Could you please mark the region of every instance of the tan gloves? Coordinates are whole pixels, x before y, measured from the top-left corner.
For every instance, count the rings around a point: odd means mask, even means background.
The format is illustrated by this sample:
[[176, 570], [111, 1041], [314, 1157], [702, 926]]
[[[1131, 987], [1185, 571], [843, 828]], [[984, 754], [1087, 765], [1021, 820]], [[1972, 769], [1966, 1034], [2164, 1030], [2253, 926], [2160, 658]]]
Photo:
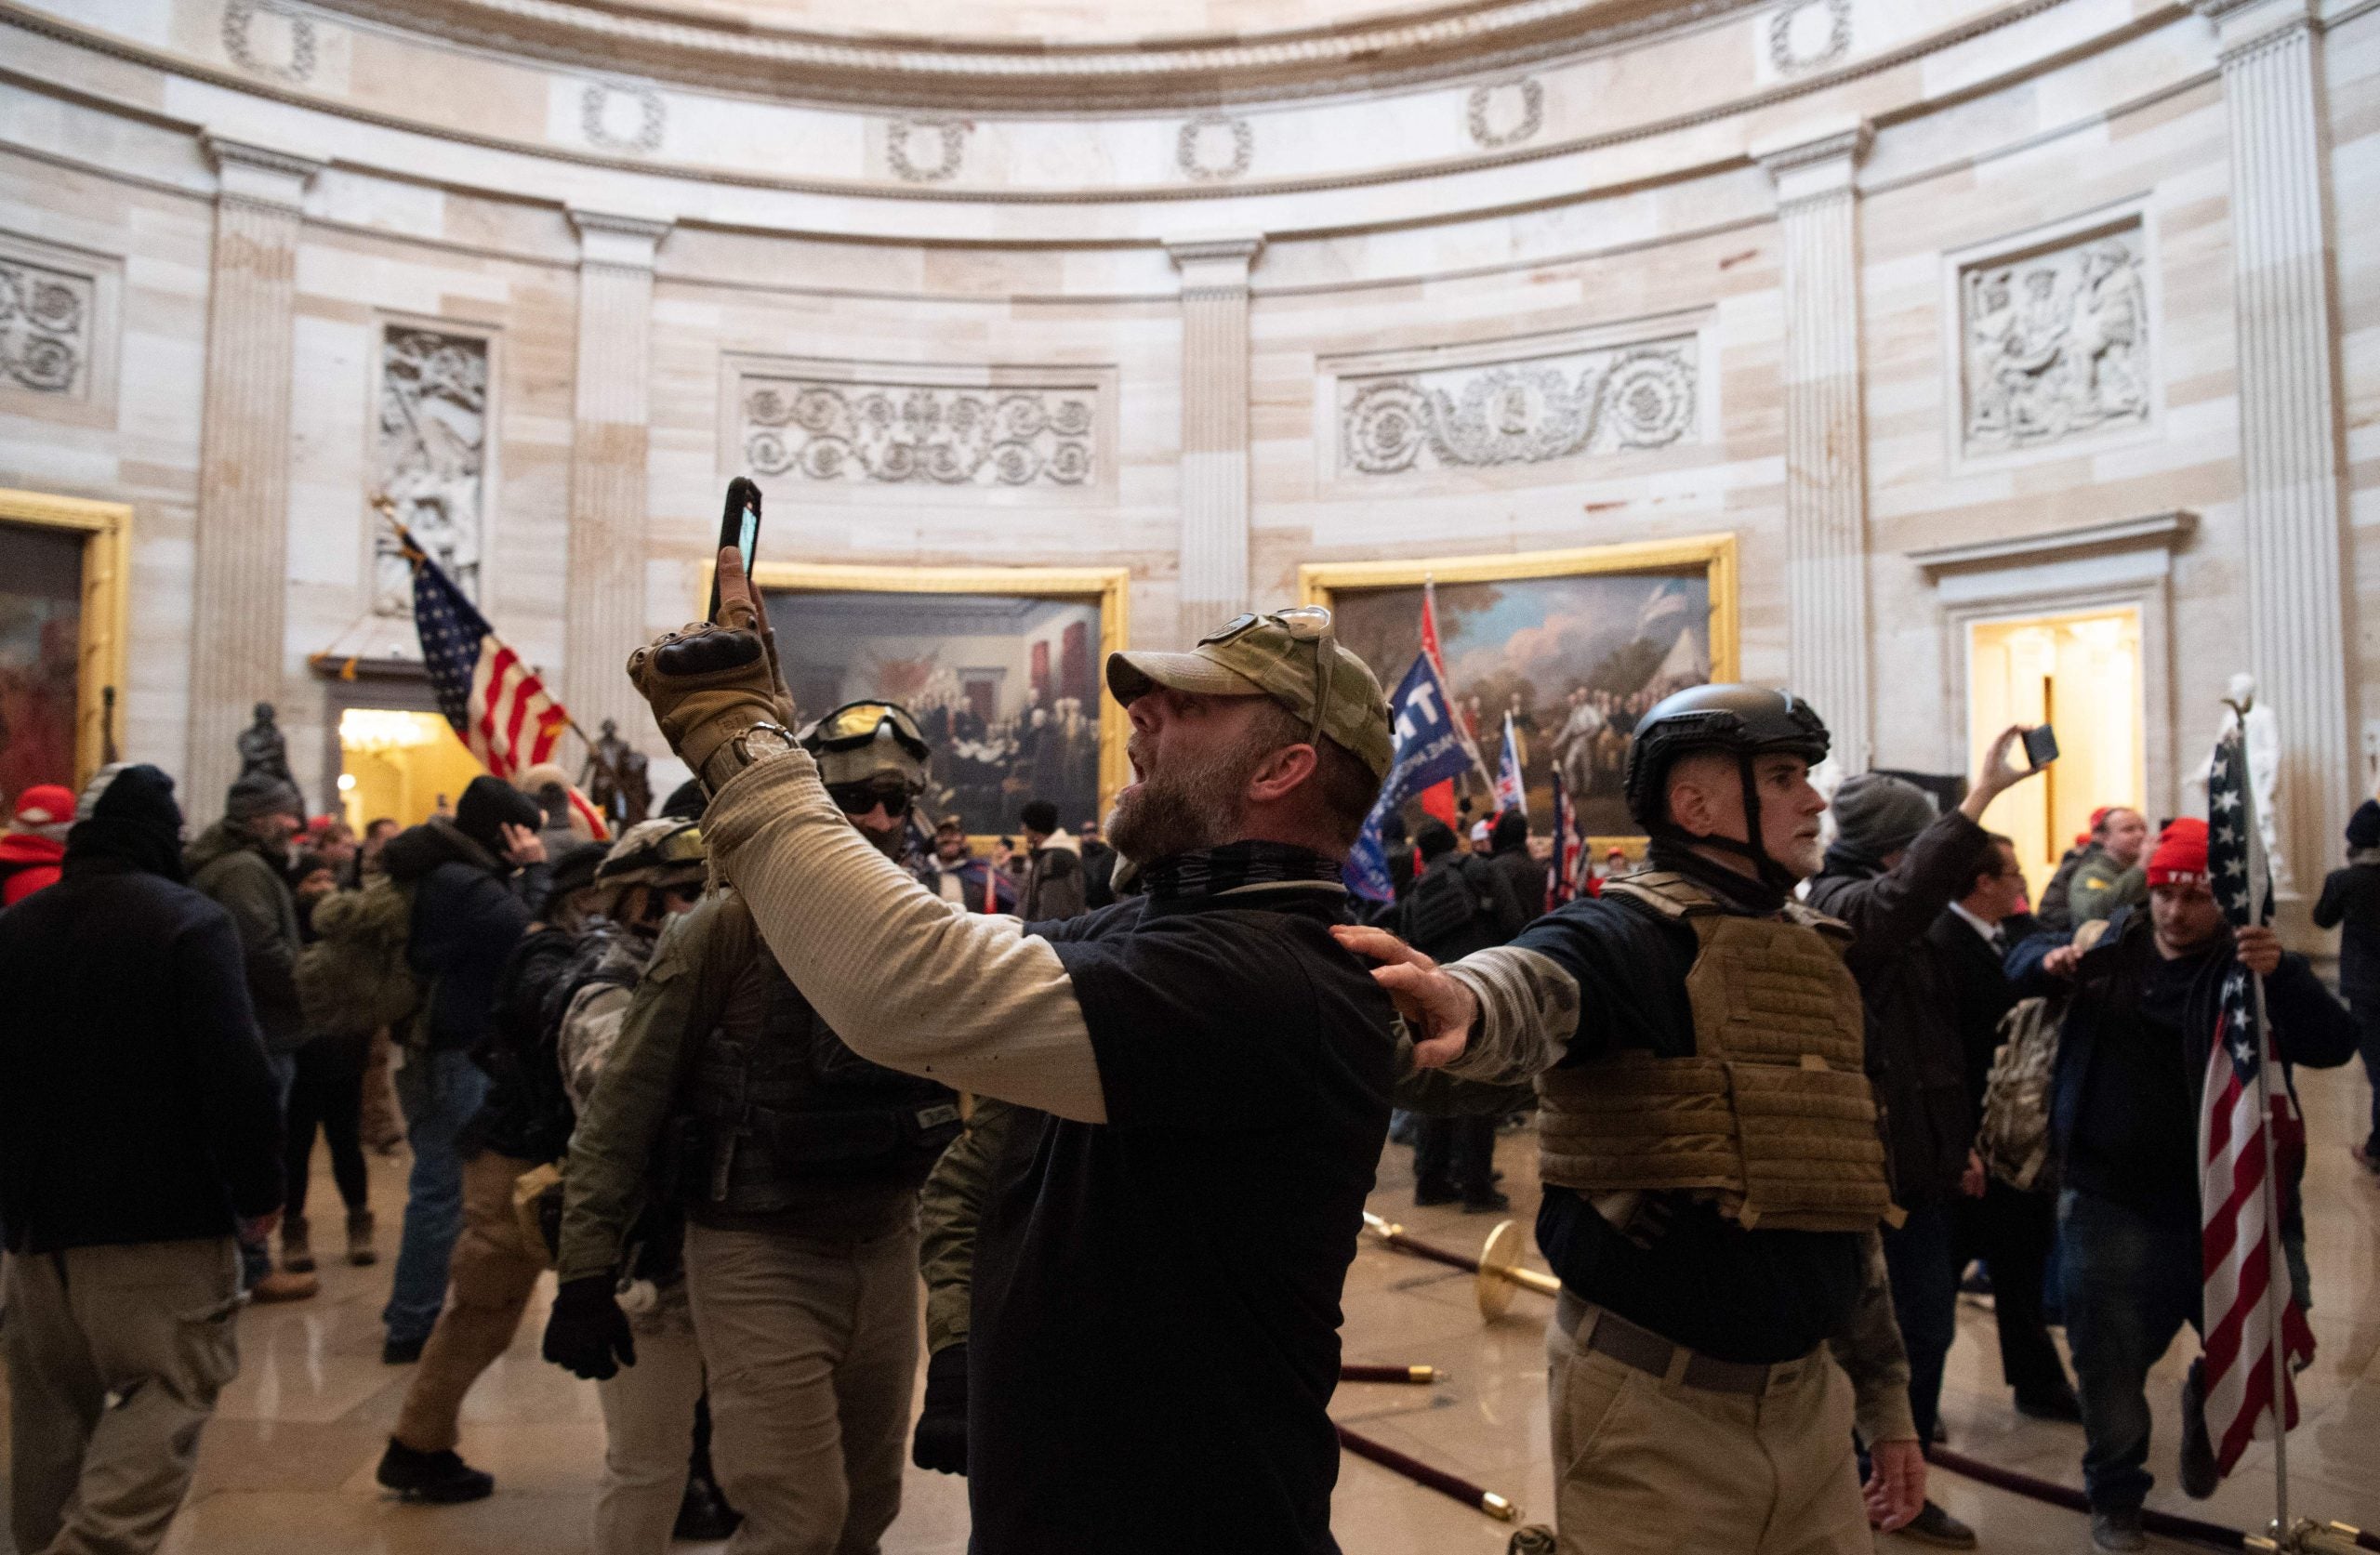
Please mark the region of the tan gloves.
[[778, 665], [774, 637], [757, 592], [745, 584], [737, 553], [732, 548], [721, 551], [721, 601], [718, 623], [693, 623], [633, 652], [627, 665], [628, 678], [652, 708], [660, 730], [677, 754], [713, 794], [742, 767], [742, 759], [730, 743], [757, 724], [774, 721], [789, 727], [795, 713]]

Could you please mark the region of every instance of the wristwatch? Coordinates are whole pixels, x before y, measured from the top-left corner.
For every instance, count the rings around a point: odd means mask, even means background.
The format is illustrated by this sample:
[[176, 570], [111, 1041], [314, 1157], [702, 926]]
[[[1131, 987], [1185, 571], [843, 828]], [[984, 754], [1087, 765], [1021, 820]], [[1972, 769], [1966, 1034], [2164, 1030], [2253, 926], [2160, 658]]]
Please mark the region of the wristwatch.
[[707, 789], [714, 795], [734, 776], [754, 764], [790, 755], [799, 746], [794, 735], [780, 724], [761, 720], [742, 731], [711, 755], [703, 774]]

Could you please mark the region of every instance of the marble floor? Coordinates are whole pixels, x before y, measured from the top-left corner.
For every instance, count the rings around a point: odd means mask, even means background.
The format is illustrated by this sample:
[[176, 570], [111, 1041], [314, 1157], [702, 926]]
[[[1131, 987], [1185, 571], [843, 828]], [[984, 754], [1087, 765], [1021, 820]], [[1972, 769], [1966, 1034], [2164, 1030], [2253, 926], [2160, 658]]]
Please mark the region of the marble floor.
[[[602, 1434], [593, 1390], [536, 1359], [544, 1295], [509, 1354], [483, 1379], [467, 1403], [463, 1451], [497, 1478], [496, 1496], [468, 1508], [408, 1508], [384, 1498], [371, 1474], [408, 1374], [379, 1364], [377, 1314], [389, 1270], [326, 1266], [320, 1298], [242, 1315], [243, 1370], [205, 1435], [195, 1489], [165, 1547], [171, 1555], [557, 1555], [582, 1550]], [[1527, 1520], [1552, 1520], [1541, 1352], [1544, 1298], [1523, 1292], [1501, 1321], [1481, 1321], [1467, 1276], [1367, 1242], [1346, 1284], [1345, 1354], [1350, 1361], [1433, 1364], [1445, 1378], [1434, 1389], [1344, 1384], [1333, 1413], [1385, 1443], [1513, 1497]], [[2360, 1068], [2301, 1075], [2315, 1145], [2307, 1189], [2319, 1357], [2302, 1384], [2306, 1420], [2289, 1441], [2294, 1505], [2301, 1512], [2380, 1527], [2380, 1183], [2351, 1164], [2345, 1148], [2370, 1094]], [[2020, 1419], [1999, 1380], [1989, 1311], [1964, 1302], [1943, 1407], [1952, 1446], [1990, 1461], [2079, 1485], [2080, 1429]], [[1349, 1555], [1497, 1555], [1510, 1529], [1372, 1463], [1346, 1457], [1334, 1505], [1336, 1534]], [[2151, 1386], [2158, 1419], [2152, 1506], [2254, 1530], [2271, 1513], [2273, 1448], [2261, 1443], [2210, 1503], [2188, 1503], [2174, 1483], [2177, 1378], [2194, 1343], [2186, 1333]], [[2080, 1516], [1936, 1471], [1936, 1498], [1979, 1528], [1987, 1548], [2006, 1555], [2080, 1551], [2088, 1546]], [[964, 1548], [967, 1522], [962, 1481], [913, 1470], [885, 1555], [954, 1555]], [[1450, 1209], [1412, 1210], [1408, 1151], [1388, 1149], [1372, 1206], [1443, 1245], [1476, 1250], [1491, 1221]], [[1533, 1145], [1526, 1133], [1503, 1139], [1498, 1153], [1524, 1227], [1534, 1213]], [[402, 1162], [373, 1162], [374, 1199], [390, 1226], [401, 1208]], [[312, 1189], [318, 1205], [337, 1202], [325, 1176]], [[1918, 1548], [1889, 1537], [1879, 1548]]]

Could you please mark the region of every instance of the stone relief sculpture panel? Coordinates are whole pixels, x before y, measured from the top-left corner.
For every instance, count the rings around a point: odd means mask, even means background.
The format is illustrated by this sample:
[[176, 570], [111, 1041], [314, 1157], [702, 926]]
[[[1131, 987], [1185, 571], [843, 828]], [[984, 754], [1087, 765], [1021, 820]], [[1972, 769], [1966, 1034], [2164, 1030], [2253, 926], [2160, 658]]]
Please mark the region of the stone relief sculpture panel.
[[740, 386], [741, 440], [749, 468], [761, 476], [795, 476], [807, 481], [976, 487], [1081, 486], [1092, 477], [1097, 389], [1084, 386], [980, 387], [747, 377]]
[[220, 39], [227, 57], [250, 72], [293, 83], [304, 83], [312, 76], [317, 64], [318, 46], [315, 23], [310, 17], [279, 0], [231, 0], [221, 14]]
[[11, 257], [0, 256], [0, 379], [37, 392], [84, 400], [90, 394], [90, 363], [97, 278], [58, 270]]
[[1535, 77], [1523, 77], [1514, 80], [1474, 86], [1466, 99], [1466, 127], [1474, 143], [1484, 149], [1495, 149], [1526, 141], [1536, 135], [1543, 124], [1544, 86]]
[[1252, 163], [1254, 145], [1253, 128], [1246, 118], [1210, 112], [1184, 122], [1177, 133], [1176, 162], [1180, 170], [1190, 178], [1204, 181], [1227, 181], [1247, 174]]
[[593, 82], [584, 86], [580, 101], [581, 130], [589, 144], [601, 150], [647, 154], [656, 152], [662, 144], [666, 114], [666, 103], [656, 91], [638, 86]]
[[2022, 257], [1963, 265], [1958, 279], [1964, 385], [1963, 445], [1970, 455], [2038, 446], [2113, 427], [2145, 425], [2151, 412], [2151, 321], [2147, 300], [2143, 231], [2137, 221]]
[[951, 178], [960, 168], [969, 132], [974, 127], [971, 121], [945, 119], [912, 119], [894, 122], [888, 126], [886, 147], [888, 163], [894, 175], [906, 182], [940, 182]]
[[1349, 376], [1339, 379], [1340, 468], [1342, 474], [1387, 475], [1417, 470], [1535, 464], [1586, 455], [1668, 446], [1695, 436], [1699, 426], [1696, 336], [1684, 336], [1506, 362], [1395, 374]]
[[1841, 59], [1848, 53], [1852, 40], [1852, 0], [1794, 0], [1770, 14], [1766, 37], [1770, 63], [1779, 73], [1793, 73], [1815, 70]]
[[[487, 339], [390, 323], [383, 333], [378, 398], [379, 488], [396, 504], [397, 515], [425, 551], [474, 600], [483, 551], [489, 349]], [[411, 613], [411, 573], [392, 537], [382, 528], [375, 534], [375, 610], [387, 615]]]

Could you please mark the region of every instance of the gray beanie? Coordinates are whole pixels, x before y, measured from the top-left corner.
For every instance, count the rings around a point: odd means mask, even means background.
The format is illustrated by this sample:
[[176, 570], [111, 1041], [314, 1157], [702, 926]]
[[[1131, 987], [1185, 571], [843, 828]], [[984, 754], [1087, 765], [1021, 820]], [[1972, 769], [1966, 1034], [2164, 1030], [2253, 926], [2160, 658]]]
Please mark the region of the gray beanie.
[[1923, 789], [1902, 778], [1871, 771], [1851, 777], [1837, 789], [1832, 801], [1840, 847], [1846, 852], [1875, 862], [1907, 846], [1936, 819], [1935, 800]]
[[303, 816], [303, 797], [292, 783], [268, 772], [254, 770], [240, 776], [228, 790], [225, 802], [226, 817], [236, 822], [250, 822], [276, 812]]

